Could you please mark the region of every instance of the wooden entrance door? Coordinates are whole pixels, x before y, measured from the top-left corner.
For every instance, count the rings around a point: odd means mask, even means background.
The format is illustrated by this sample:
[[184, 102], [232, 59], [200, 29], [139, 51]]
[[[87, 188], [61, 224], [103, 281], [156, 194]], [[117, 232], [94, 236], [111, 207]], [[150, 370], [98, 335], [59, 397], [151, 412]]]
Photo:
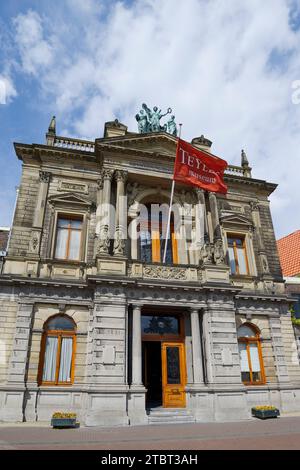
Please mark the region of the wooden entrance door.
[[170, 408], [184, 408], [186, 405], [185, 393], [186, 375], [185, 352], [184, 343], [162, 342], [162, 375], [163, 407]]

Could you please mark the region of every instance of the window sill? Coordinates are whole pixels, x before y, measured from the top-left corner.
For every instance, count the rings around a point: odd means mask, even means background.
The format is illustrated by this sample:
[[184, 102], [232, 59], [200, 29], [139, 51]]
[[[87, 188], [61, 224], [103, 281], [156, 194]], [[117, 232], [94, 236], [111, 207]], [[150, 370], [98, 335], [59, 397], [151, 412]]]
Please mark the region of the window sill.
[[52, 259], [54, 258], [45, 260], [46, 263], [53, 264], [69, 265], [76, 266], [84, 266], [86, 265], [86, 261], [82, 260], [72, 260], [56, 259]]
[[257, 276], [253, 275], [245, 274], [247, 275], [235, 274], [230, 274], [230, 279], [238, 281], [252, 281], [258, 279]]

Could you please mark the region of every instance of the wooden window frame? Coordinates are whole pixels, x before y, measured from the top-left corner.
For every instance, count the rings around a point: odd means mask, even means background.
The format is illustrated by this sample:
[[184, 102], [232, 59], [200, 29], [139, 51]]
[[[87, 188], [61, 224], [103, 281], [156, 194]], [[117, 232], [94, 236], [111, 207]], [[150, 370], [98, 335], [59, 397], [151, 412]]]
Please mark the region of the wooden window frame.
[[[84, 214], [77, 214], [58, 212], [56, 219], [56, 225], [54, 241], [54, 249], [53, 258], [57, 261], [62, 261], [73, 262], [77, 263], [82, 261], [83, 255], [84, 225]], [[56, 258], [56, 252], [58, 232], [60, 228], [59, 225], [59, 220], [63, 218], [67, 220], [74, 220], [81, 221], [81, 229], [72, 229], [69, 223], [68, 229], [68, 234], [66, 250], [66, 257], [62, 258]], [[79, 254], [78, 259], [69, 259], [70, 247], [70, 243], [71, 235], [72, 231], [80, 231]]]
[[[231, 275], [245, 276], [249, 276], [250, 274], [248, 255], [247, 251], [246, 242], [246, 235], [244, 234], [238, 234], [230, 232], [226, 233], [228, 250], [229, 261], [229, 265], [231, 260], [229, 254], [229, 248], [233, 248], [234, 254], [234, 259], [236, 271], [237, 272], [233, 273], [231, 271]], [[233, 246], [229, 246], [229, 239], [238, 239], [242, 241], [242, 246], [245, 258], [245, 261], [247, 273], [245, 274], [240, 274], [239, 269], [238, 257], [237, 252], [237, 246], [235, 240]]]
[[[248, 362], [250, 377], [250, 381], [243, 381], [243, 384], [251, 386], [256, 385], [265, 385], [266, 381], [264, 366], [262, 353], [261, 340], [260, 334], [254, 324], [245, 323], [239, 326], [247, 326], [253, 331], [254, 335], [253, 337], [238, 337], [238, 344], [246, 344], [246, 347]], [[258, 352], [260, 366], [261, 380], [259, 381], [252, 381], [253, 376], [251, 360], [250, 351], [250, 344], [256, 344]]]
[[[76, 328], [74, 323], [74, 331], [66, 330], [48, 330], [43, 332], [41, 343], [40, 358], [38, 372], [38, 385], [49, 386], [69, 386], [73, 385], [74, 381], [75, 364], [76, 344]], [[58, 344], [56, 358], [56, 362], [55, 381], [43, 381], [43, 374], [44, 368], [47, 338], [48, 336], [58, 338]], [[63, 337], [73, 337], [72, 346], [71, 371], [70, 376], [71, 381], [67, 382], [59, 382], [59, 376], [61, 357], [61, 347]], [[55, 317], [51, 317], [52, 320]]]

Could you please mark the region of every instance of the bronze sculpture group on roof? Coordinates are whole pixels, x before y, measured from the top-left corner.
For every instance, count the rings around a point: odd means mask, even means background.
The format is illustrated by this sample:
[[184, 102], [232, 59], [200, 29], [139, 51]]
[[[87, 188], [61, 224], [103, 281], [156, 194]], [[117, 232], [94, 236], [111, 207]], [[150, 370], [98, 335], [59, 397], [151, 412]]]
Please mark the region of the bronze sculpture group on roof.
[[177, 136], [177, 127], [175, 121], [175, 116], [172, 114], [168, 121], [163, 125], [160, 124], [160, 120], [165, 116], [172, 113], [172, 109], [168, 108], [166, 113], [163, 114], [161, 110], [156, 106], [154, 106], [152, 111], [144, 102], [140, 111], [135, 117], [138, 123], [138, 129], [140, 133], [146, 133], [159, 132], [163, 131], [175, 136]]

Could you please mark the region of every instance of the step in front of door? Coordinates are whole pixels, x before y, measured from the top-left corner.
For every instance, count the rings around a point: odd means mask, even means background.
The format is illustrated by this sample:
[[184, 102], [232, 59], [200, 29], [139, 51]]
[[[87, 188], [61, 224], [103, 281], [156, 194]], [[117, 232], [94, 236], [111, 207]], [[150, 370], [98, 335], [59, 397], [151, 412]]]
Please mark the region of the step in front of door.
[[167, 424], [188, 423], [195, 423], [195, 418], [189, 411], [180, 409], [154, 409], [148, 411], [148, 424]]

